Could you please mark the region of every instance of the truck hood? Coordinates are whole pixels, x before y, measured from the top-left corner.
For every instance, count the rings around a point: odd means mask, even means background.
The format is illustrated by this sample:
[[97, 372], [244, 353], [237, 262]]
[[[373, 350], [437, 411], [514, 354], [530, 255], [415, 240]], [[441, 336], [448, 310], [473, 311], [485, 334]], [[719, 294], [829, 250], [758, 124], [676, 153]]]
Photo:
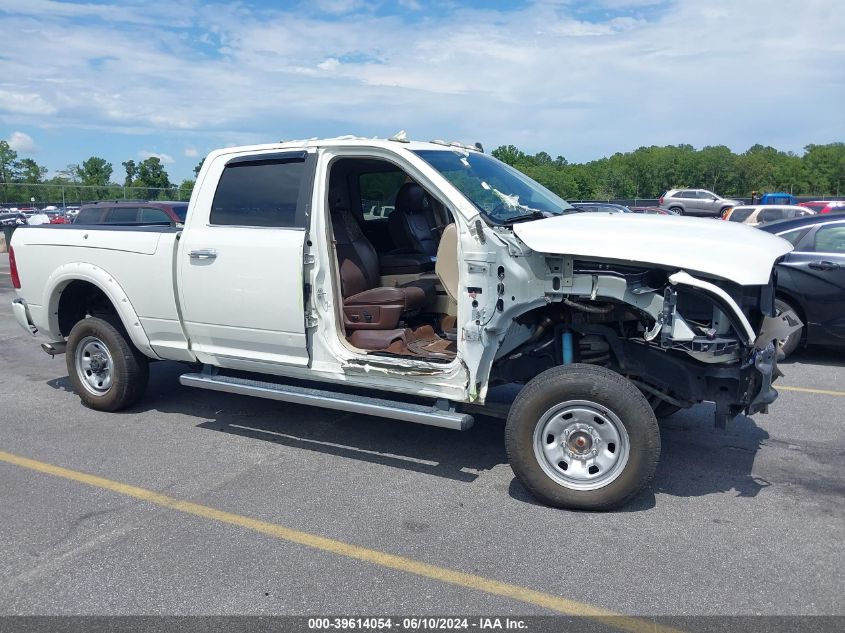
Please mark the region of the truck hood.
[[572, 213], [513, 225], [514, 234], [534, 251], [551, 254], [617, 260], [660, 265], [717, 276], [742, 285], [768, 285], [775, 261], [792, 250], [792, 245], [783, 239], [742, 224], [718, 220], [654, 215], [586, 213]]

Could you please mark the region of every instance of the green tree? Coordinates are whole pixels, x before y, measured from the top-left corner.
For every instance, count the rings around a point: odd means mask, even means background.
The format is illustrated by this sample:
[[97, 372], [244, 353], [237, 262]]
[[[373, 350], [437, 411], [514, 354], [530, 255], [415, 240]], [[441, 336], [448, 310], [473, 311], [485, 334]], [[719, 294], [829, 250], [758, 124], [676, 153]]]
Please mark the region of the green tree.
[[10, 147], [7, 141], [0, 139], [0, 183], [2, 186], [3, 203], [8, 201], [8, 192], [7, 187], [8, 183], [12, 182], [14, 174], [14, 169], [17, 159], [17, 152]]
[[202, 158], [199, 162], [194, 168], [193, 170], [195, 174], [195, 177], [198, 177], [200, 171], [204, 163], [205, 159], [206, 158]]
[[817, 145], [813, 144], [806, 146], [803, 161], [812, 193], [840, 195], [840, 192], [845, 191], [845, 143], [838, 142], [825, 145]]
[[523, 152], [513, 145], [509, 145], [505, 146], [501, 146], [495, 149], [491, 152], [492, 156], [512, 166], [516, 165], [519, 162], [523, 162], [526, 156]]
[[160, 198], [162, 194], [167, 194], [160, 190], [172, 187], [169, 177], [158, 157], [153, 156], [145, 159], [138, 165], [137, 174], [137, 179], [133, 182], [133, 186], [139, 188], [146, 189], [146, 198], [151, 199]]
[[138, 174], [138, 168], [134, 160], [129, 160], [122, 163], [122, 167], [123, 166], [125, 170], [125, 174], [124, 187], [132, 187], [136, 178]]
[[99, 157], [93, 156], [82, 162], [78, 170], [79, 176], [82, 184], [90, 186], [108, 186], [113, 170], [112, 164]]
[[184, 179], [181, 183], [178, 188], [178, 200], [189, 200], [195, 184], [195, 180], [189, 179]]

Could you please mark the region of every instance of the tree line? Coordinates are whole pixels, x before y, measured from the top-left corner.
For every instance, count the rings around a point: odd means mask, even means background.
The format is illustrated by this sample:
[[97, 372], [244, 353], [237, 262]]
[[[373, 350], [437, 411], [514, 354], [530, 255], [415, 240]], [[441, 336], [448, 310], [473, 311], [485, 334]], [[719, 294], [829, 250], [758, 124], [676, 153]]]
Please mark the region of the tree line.
[[[750, 197], [752, 192], [785, 191], [796, 195], [835, 196], [845, 195], [845, 143], [838, 142], [824, 145], [808, 144], [801, 155], [757, 144], [738, 155], [725, 146], [707, 146], [699, 150], [690, 145], [651, 146], [583, 163], [570, 163], [562, 156], [553, 159], [548, 153], [527, 154], [513, 145], [499, 146], [491, 154], [525, 173], [562, 197], [569, 200], [655, 198], [671, 188], [680, 187], [706, 188], [726, 196]], [[71, 164], [48, 179], [48, 169], [31, 158], [19, 156], [6, 141], [0, 140], [0, 202], [59, 201], [76, 202], [124, 197], [128, 191], [130, 197], [150, 199], [189, 198], [195, 180], [185, 179], [178, 186], [172, 183], [160, 159], [153, 156], [140, 161], [130, 160], [121, 163], [123, 170], [122, 183], [113, 181], [114, 169], [111, 163], [100, 157], [92, 156], [78, 164]], [[201, 160], [194, 170], [196, 176], [202, 164]]]
[[492, 155], [525, 173], [565, 199], [574, 200], [597, 200], [643, 198], [657, 198], [670, 188], [705, 188], [726, 196], [750, 197], [753, 192], [787, 191], [795, 195], [836, 196], [845, 195], [845, 143], [838, 142], [824, 145], [807, 145], [802, 156], [757, 144], [738, 155], [725, 146], [707, 146], [699, 150], [690, 145], [640, 147], [634, 151], [622, 153], [580, 164], [571, 164], [562, 155], [554, 159], [546, 152], [529, 155], [511, 144], [493, 149]]
[[[178, 185], [171, 182], [166, 170], [160, 159], [154, 156], [139, 161], [129, 160], [121, 163], [124, 170], [123, 183], [113, 181], [114, 169], [111, 163], [98, 156], [92, 156], [78, 164], [70, 164], [48, 179], [48, 169], [31, 158], [21, 157], [5, 140], [0, 140], [0, 203], [29, 203], [33, 198], [38, 202], [56, 202], [64, 200], [68, 203], [128, 197], [150, 199], [168, 199], [173, 197], [188, 200], [195, 180], [185, 179]], [[199, 170], [201, 163], [195, 167], [195, 175]]]

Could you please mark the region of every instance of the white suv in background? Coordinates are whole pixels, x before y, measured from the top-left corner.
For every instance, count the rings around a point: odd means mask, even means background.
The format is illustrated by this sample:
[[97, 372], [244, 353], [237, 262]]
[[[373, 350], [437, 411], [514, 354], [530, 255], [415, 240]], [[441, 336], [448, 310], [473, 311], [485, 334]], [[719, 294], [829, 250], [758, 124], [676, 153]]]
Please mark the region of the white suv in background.
[[721, 217], [724, 211], [735, 206], [742, 204], [741, 201], [723, 198], [708, 190], [700, 189], [670, 189], [659, 198], [659, 206], [681, 215], [716, 217]]

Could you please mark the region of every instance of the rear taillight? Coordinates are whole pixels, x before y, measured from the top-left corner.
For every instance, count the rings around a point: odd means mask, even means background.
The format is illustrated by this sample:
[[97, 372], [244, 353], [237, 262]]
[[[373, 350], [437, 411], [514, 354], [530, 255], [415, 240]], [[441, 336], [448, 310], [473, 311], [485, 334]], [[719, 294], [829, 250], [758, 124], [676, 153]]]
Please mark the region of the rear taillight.
[[10, 275], [12, 284], [15, 289], [20, 289], [21, 285], [16, 263], [14, 252], [14, 250], [10, 245], [9, 249]]
[[661, 206], [664, 202], [664, 196], [660, 196], [658, 200], [658, 201]]

